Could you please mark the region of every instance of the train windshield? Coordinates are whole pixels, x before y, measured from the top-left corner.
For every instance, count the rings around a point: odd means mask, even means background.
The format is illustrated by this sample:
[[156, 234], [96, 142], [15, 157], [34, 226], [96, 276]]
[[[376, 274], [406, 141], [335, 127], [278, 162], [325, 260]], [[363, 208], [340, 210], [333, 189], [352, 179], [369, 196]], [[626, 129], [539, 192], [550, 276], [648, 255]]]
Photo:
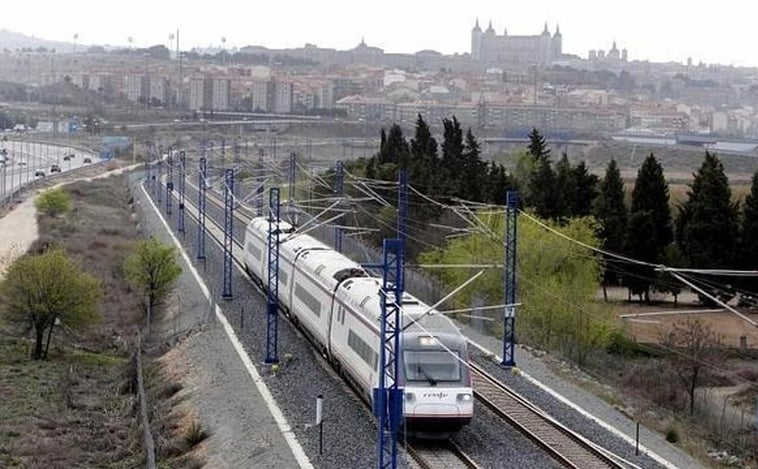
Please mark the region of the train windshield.
[[428, 382], [431, 386], [435, 386], [439, 382], [453, 382], [461, 380], [461, 366], [458, 356], [453, 356], [448, 352], [443, 350], [425, 351], [407, 350], [403, 353], [404, 358], [406, 382]]

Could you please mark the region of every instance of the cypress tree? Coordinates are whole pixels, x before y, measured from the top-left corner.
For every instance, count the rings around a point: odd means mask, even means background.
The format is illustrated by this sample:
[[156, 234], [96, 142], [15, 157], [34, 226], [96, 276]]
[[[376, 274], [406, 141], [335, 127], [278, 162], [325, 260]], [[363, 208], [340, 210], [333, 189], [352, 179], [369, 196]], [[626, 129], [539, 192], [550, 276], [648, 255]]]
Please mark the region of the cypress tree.
[[547, 219], [556, 219], [557, 213], [556, 209], [557, 203], [556, 178], [551, 163], [548, 159], [544, 159], [540, 163], [531, 181], [531, 186], [529, 192], [531, 195], [531, 206], [534, 207], [536, 213], [539, 217]]
[[541, 135], [537, 129], [533, 127], [533, 128], [529, 135], [530, 142], [528, 146], [528, 151], [535, 161], [540, 161], [549, 159], [551, 150], [547, 146], [545, 138]]
[[751, 190], [745, 200], [742, 218], [741, 229], [740, 255], [742, 263], [741, 267], [748, 270], [758, 270], [758, 171], [756, 171], [752, 178]]
[[[605, 175], [600, 185], [600, 191], [593, 208], [593, 214], [600, 223], [600, 231], [599, 236], [602, 241], [605, 250], [619, 254], [624, 252], [625, 241], [628, 219], [628, 210], [624, 200], [624, 191], [623, 184], [617, 164], [615, 160], [611, 160], [607, 167]], [[610, 269], [611, 261], [606, 257], [603, 286], [605, 294], [605, 288], [608, 284], [618, 282], [619, 278], [614, 269]]]
[[556, 191], [554, 215], [556, 219], [565, 220], [574, 216], [573, 209], [575, 207], [578, 190], [572, 169], [565, 151], [556, 165], [555, 174], [555, 187]]
[[[739, 251], [741, 260], [740, 267], [746, 270], [758, 270], [758, 171], [756, 171], [752, 178], [751, 190], [745, 200], [741, 223]], [[742, 287], [748, 291], [756, 293], [750, 300], [755, 303], [758, 292], [758, 278], [752, 277], [746, 277], [740, 282]]]
[[415, 137], [411, 140], [410, 147], [411, 159], [409, 163], [409, 180], [423, 191], [434, 192], [436, 178], [435, 173], [438, 167], [437, 144], [421, 114], [418, 114], [416, 124]]
[[598, 176], [591, 174], [586, 166], [584, 161], [583, 161], [573, 168], [573, 177], [576, 187], [576, 194], [571, 212], [575, 216], [581, 217], [589, 215], [592, 211], [592, 206], [598, 194], [598, 186], [599, 180]]
[[678, 223], [680, 250], [689, 264], [699, 268], [733, 268], [738, 237], [737, 207], [731, 203], [731, 190], [722, 164], [715, 155], [706, 152], [704, 161], [696, 174], [688, 192], [688, 200], [684, 203], [681, 212], [685, 214]]
[[462, 156], [464, 147], [462, 130], [460, 124], [454, 115], [451, 119], [443, 118], [443, 135], [441, 169], [440, 174], [442, 179], [439, 183], [444, 194], [452, 196], [458, 195], [457, 193], [460, 186], [460, 181], [463, 168]]
[[463, 198], [475, 201], [483, 201], [486, 177], [486, 164], [481, 160], [479, 143], [469, 127], [467, 132], [464, 150], [462, 156], [462, 163], [463, 169], [459, 183], [459, 196]]
[[[665, 248], [673, 239], [671, 212], [669, 206], [669, 196], [668, 185], [664, 177], [661, 166], [652, 153], [645, 160], [638, 173], [633, 191], [629, 222], [629, 230], [627, 238], [627, 251], [633, 258], [652, 263], [660, 262]], [[638, 292], [645, 280], [638, 276], [644, 276], [648, 279], [643, 291], [646, 302], [649, 298], [649, 288], [654, 282], [657, 275], [651, 267], [641, 267], [640, 271], [635, 273], [638, 277], [634, 279], [630, 278], [624, 280], [629, 285], [634, 284]], [[643, 224], [647, 229], [642, 229], [635, 224]]]

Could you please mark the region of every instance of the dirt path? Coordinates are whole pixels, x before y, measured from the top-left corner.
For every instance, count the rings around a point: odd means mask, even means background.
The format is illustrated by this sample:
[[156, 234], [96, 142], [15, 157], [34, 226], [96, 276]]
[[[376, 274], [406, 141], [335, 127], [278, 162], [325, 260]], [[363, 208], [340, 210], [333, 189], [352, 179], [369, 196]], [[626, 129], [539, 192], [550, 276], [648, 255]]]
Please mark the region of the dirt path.
[[38, 228], [36, 218], [36, 210], [34, 206], [36, 196], [25, 199], [25, 201], [18, 205], [6, 215], [0, 219], [0, 280], [2, 280], [7, 267], [17, 258], [26, 253], [31, 245], [38, 237]]

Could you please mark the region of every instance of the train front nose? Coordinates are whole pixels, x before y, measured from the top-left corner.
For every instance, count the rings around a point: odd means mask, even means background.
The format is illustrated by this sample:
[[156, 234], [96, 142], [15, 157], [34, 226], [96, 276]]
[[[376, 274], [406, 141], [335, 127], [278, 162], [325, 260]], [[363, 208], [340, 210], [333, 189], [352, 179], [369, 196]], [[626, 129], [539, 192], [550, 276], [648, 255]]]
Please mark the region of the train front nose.
[[429, 431], [455, 431], [470, 422], [473, 414], [473, 396], [469, 390], [444, 389], [446, 390], [432, 389], [427, 390], [415, 389], [411, 391], [406, 391], [404, 404], [406, 425], [409, 429]]

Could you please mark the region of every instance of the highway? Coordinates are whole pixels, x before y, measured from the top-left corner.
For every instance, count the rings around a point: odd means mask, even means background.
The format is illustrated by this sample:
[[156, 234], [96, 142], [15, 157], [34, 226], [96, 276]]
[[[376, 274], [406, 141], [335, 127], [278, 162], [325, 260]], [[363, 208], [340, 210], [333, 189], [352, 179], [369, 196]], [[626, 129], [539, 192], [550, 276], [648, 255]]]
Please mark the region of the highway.
[[[93, 153], [83, 151], [79, 149], [61, 145], [44, 144], [36, 142], [11, 140], [11, 141], [0, 142], [0, 149], [5, 149], [5, 163], [0, 163], [0, 201], [4, 201], [12, 194], [28, 183], [41, 178], [59, 174], [55, 172], [51, 173], [52, 166], [57, 164], [62, 173], [85, 165], [84, 159], [89, 158], [93, 163], [99, 158]], [[75, 155], [67, 159], [66, 155]], [[39, 175], [38, 170], [45, 175]]]

